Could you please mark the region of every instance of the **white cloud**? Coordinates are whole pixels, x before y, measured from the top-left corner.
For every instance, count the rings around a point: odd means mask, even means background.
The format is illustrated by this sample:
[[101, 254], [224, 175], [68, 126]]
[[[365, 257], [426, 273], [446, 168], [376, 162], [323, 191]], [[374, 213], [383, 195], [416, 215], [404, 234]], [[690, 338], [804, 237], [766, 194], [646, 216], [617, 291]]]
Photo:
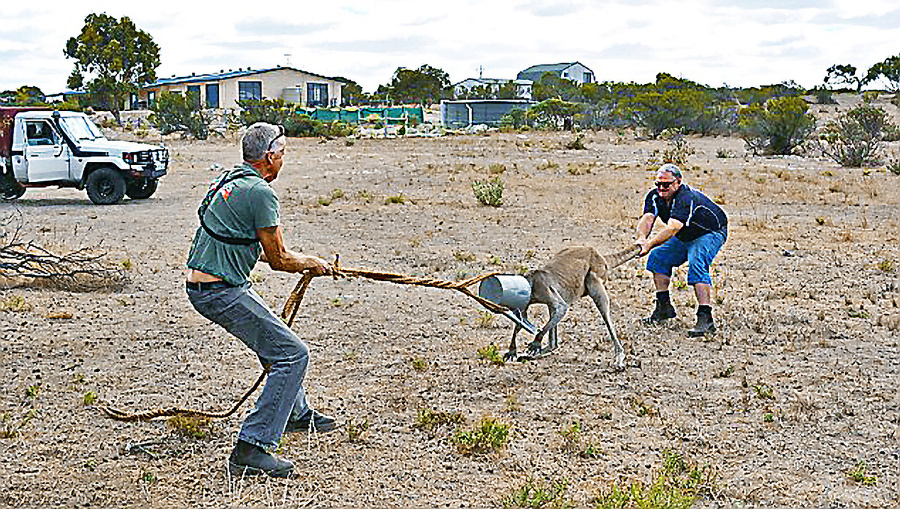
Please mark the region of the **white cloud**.
[[517, 0], [437, 2], [414, 0], [385, 0], [375, 3], [358, 0], [333, 0], [323, 3], [289, 2], [262, 5], [251, 12], [205, 1], [190, 2], [168, 0], [139, 4], [104, 0], [82, 3], [53, 1], [36, 5], [8, 2], [0, 3], [0, 90], [35, 84], [48, 93], [62, 90], [74, 63], [62, 55], [67, 38], [78, 35], [86, 14], [104, 12], [114, 17], [129, 16], [139, 28], [151, 34], [161, 49], [160, 77], [247, 67], [262, 68], [286, 64], [287, 53], [293, 66], [323, 75], [340, 75], [357, 81], [370, 91], [389, 80], [397, 66], [416, 67], [426, 63], [447, 71], [454, 82], [476, 75], [480, 66], [488, 77], [514, 77], [517, 72], [533, 64], [578, 61], [592, 68], [599, 80], [647, 82], [664, 71], [710, 85], [754, 86], [792, 80], [809, 87], [821, 83], [826, 68], [835, 63], [849, 63], [863, 69], [892, 55], [900, 35], [900, 13], [890, 0], [694, 0], [683, 2], [656, 0]]

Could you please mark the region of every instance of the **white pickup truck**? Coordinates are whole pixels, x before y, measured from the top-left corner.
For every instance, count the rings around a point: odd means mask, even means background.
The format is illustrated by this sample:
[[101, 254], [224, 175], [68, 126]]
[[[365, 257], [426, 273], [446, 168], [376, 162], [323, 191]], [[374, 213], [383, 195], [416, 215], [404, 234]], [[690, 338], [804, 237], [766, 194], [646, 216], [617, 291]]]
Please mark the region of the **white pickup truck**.
[[108, 140], [94, 123], [83, 113], [33, 108], [0, 107], [0, 199], [13, 200], [22, 196], [27, 188], [53, 186], [86, 189], [89, 199], [96, 204], [118, 204], [126, 195], [133, 199], [146, 199], [153, 195], [158, 185], [158, 179], [166, 174], [169, 161], [168, 150], [164, 147], [132, 142]]

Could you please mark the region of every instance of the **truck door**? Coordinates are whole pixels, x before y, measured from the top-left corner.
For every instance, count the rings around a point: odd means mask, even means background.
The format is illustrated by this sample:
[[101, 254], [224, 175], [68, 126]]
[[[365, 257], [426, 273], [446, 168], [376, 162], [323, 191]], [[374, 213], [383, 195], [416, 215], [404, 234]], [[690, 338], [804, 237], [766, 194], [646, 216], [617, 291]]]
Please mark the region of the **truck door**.
[[45, 120], [25, 120], [25, 132], [26, 136], [24, 152], [27, 182], [42, 182], [69, 179], [69, 153], [62, 141], [61, 136], [54, 130], [49, 122]]

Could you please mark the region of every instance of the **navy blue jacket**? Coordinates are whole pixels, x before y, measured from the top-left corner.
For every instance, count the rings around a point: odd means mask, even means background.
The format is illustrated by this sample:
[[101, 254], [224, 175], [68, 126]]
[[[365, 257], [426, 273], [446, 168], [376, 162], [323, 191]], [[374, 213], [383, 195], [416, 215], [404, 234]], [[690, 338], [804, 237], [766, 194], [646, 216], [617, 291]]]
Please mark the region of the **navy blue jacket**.
[[698, 190], [691, 189], [687, 184], [682, 184], [674, 195], [671, 205], [660, 196], [657, 189], [652, 190], [645, 196], [644, 213], [652, 213], [666, 224], [671, 217], [685, 224], [675, 237], [684, 242], [690, 242], [710, 232], [721, 231], [727, 234], [727, 217], [723, 209]]

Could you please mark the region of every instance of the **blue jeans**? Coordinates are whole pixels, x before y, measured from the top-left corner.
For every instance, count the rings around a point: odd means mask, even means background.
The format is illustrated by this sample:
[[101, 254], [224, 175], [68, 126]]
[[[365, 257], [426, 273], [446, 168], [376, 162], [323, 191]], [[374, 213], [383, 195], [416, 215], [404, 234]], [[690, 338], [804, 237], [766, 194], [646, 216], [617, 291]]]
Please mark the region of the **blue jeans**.
[[726, 240], [727, 236], [727, 229], [708, 233], [692, 241], [683, 242], [674, 236], [661, 245], [656, 247], [649, 253], [647, 261], [647, 270], [653, 273], [662, 274], [671, 277], [673, 267], [682, 265], [685, 261], [689, 262], [687, 281], [688, 285], [694, 285], [699, 283], [712, 284], [709, 269], [712, 262]]
[[203, 291], [187, 289], [189, 300], [200, 314], [221, 326], [255, 352], [263, 365], [271, 365], [266, 382], [254, 408], [244, 421], [238, 439], [269, 449], [275, 448], [282, 435], [289, 419], [297, 420], [309, 409], [302, 384], [309, 360], [309, 349], [280, 318], [273, 313], [257, 293], [251, 289], [249, 282], [241, 286]]

